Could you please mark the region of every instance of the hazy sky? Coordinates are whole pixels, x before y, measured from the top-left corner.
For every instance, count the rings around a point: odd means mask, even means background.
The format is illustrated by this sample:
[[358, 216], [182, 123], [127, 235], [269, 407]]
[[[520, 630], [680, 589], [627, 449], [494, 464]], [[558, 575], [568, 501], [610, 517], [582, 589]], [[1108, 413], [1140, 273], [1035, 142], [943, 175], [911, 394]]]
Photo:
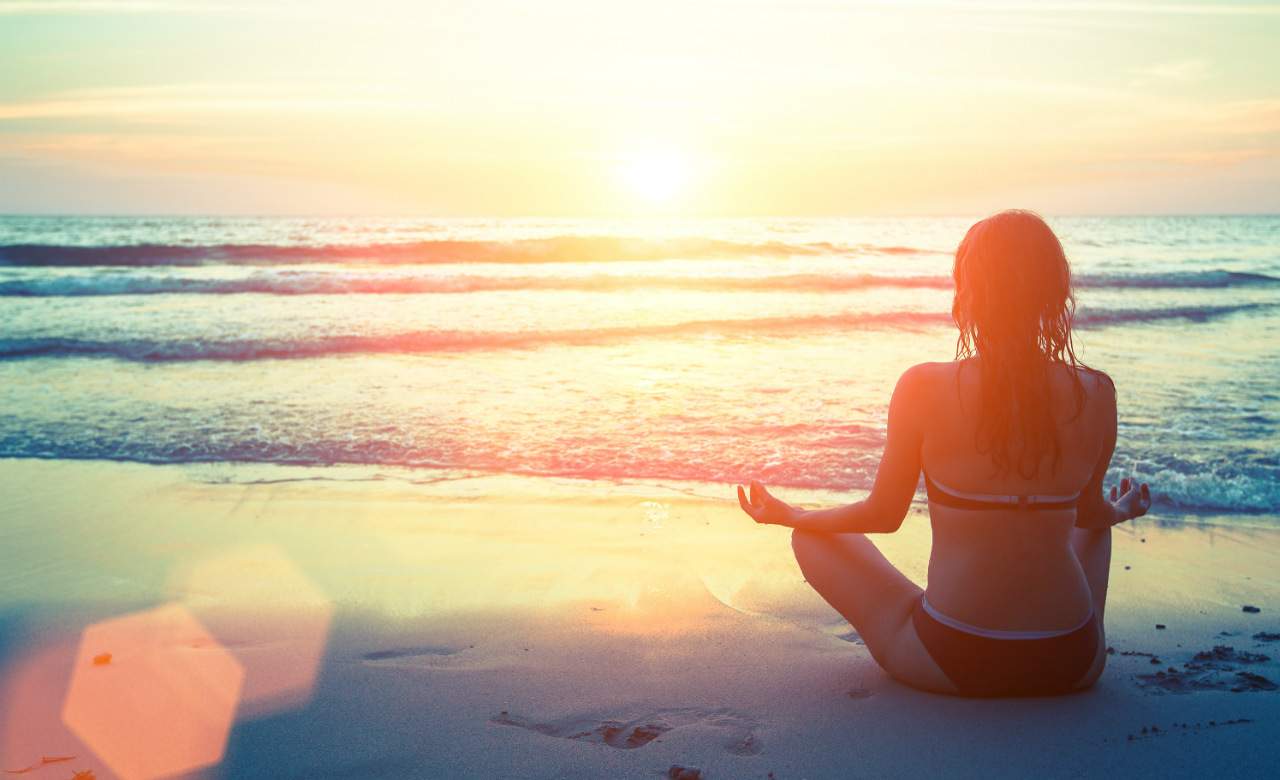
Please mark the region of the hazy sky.
[[590, 216], [660, 212], [697, 215], [973, 214], [1013, 205], [1055, 213], [1277, 212], [1280, 202], [1280, 4], [1221, 2], [880, 2], [657, 0], [623, 3], [606, 0], [213, 2], [0, 1], [0, 212], [307, 213]]

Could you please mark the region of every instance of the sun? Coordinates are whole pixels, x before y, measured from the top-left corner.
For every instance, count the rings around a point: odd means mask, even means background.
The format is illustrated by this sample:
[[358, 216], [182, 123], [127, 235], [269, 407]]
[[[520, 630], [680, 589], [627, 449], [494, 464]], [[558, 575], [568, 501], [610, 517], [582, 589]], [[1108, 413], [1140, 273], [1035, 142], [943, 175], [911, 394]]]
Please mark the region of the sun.
[[635, 152], [623, 158], [618, 168], [618, 176], [625, 189], [634, 197], [653, 205], [672, 203], [686, 191], [690, 177], [690, 167], [687, 158], [678, 151], [669, 149], [649, 149]]

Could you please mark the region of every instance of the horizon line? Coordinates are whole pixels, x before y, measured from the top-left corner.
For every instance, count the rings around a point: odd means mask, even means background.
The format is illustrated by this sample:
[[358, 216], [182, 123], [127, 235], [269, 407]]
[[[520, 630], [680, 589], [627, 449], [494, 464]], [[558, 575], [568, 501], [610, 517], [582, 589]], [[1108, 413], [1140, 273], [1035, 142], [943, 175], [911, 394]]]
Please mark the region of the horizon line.
[[[26, 218], [179, 219], [225, 219], [248, 218], [299, 219], [394, 219], [459, 220], [481, 219], [571, 221], [606, 220], [664, 221], [677, 220], [748, 220], [761, 219], [794, 220], [851, 219], [926, 219], [969, 218], [998, 213], [998, 209], [971, 213], [954, 212], [904, 213], [795, 214], [686, 215], [674, 214], [554, 215], [525, 214], [521, 215], [500, 215], [491, 213], [451, 214], [352, 212], [161, 212], [64, 212], [60, 211], [0, 212], [0, 219]], [[1280, 211], [1128, 212], [1054, 212], [1028, 209], [1045, 217], [1054, 218], [1142, 218], [1165, 217], [1280, 217]]]

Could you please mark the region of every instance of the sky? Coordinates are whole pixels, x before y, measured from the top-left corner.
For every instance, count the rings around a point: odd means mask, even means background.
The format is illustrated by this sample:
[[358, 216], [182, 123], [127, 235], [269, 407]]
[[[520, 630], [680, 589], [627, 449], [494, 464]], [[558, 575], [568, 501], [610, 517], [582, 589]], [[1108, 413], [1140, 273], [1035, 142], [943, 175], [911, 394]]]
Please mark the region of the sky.
[[279, 2], [0, 0], [0, 213], [160, 213], [621, 217], [651, 214], [701, 216], [826, 216], [900, 214], [978, 214], [1014, 205], [1053, 214], [1280, 213], [1280, 2], [826, 2], [822, 0], [537, 0], [394, 0]]

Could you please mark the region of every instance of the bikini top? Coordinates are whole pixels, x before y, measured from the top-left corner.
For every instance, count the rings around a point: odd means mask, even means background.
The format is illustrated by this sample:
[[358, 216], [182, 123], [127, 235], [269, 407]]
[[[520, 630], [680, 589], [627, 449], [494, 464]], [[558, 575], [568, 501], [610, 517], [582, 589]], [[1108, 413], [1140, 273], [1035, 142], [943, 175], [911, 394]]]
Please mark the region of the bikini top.
[[930, 502], [965, 510], [1007, 510], [1014, 509], [1028, 511], [1074, 509], [1079, 501], [1080, 493], [1068, 496], [1056, 495], [1015, 495], [970, 493], [943, 486], [929, 477], [928, 473], [924, 471], [924, 476], [927, 495]]

